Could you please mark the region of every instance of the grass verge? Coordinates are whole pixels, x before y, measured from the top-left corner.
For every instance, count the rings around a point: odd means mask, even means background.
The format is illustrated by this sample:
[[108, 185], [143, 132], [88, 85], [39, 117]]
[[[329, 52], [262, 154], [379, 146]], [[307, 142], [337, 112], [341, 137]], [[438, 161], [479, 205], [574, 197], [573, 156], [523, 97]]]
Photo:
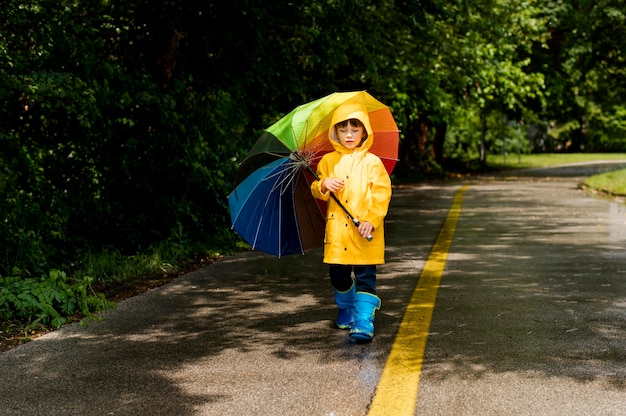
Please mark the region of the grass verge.
[[583, 182], [583, 186], [598, 192], [616, 196], [626, 196], [626, 168], [614, 171], [600, 174], [589, 177]]
[[26, 271], [14, 270], [14, 276], [0, 278], [0, 352], [6, 351], [68, 323], [79, 321], [84, 322], [98, 318], [98, 312], [115, 306], [117, 302], [170, 282], [179, 276], [214, 262], [224, 255], [245, 249], [242, 243], [235, 240], [232, 232], [226, 230], [223, 234], [203, 243], [193, 241], [181, 235], [175, 235], [150, 247], [144, 251], [130, 256], [113, 249], [105, 249], [99, 252], [86, 254], [75, 262], [67, 273], [57, 270], [50, 271], [50, 276], [33, 277]]
[[626, 153], [554, 153], [550, 154], [524, 154], [519, 157], [516, 155], [507, 155], [506, 158], [501, 155], [487, 155], [487, 163], [490, 168], [499, 170], [506, 169], [514, 169], [537, 168], [585, 162], [626, 160]]
[[[617, 161], [622, 160], [626, 161], [626, 153], [559, 153], [555, 154], [537, 154], [521, 155], [518, 159], [518, 155], [509, 155], [505, 158], [501, 155], [488, 155], [487, 160], [489, 167], [498, 170], [509, 170], [529, 168], [537, 168], [571, 164], [576, 163], [600, 161]], [[583, 186], [588, 189], [598, 192], [618, 196], [626, 196], [626, 169], [622, 169], [592, 176], [588, 178], [583, 182]]]

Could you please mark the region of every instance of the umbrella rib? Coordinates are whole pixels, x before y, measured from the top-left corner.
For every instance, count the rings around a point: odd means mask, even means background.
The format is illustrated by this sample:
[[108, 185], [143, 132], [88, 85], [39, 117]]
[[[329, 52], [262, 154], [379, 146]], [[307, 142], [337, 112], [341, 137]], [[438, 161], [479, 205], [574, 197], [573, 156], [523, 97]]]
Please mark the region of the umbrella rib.
[[[291, 208], [294, 212], [296, 235], [300, 237], [301, 233], [299, 223], [297, 219], [297, 215], [295, 203], [295, 191], [296, 187], [295, 186], [294, 181], [298, 172], [302, 167], [300, 163], [296, 162], [291, 162], [287, 168], [291, 170], [290, 175], [289, 187], [284, 189], [283, 191], [291, 190], [290, 191], [292, 195], [291, 202], [292, 200]], [[298, 238], [299, 249], [302, 254], [304, 251], [301, 238]], [[281, 222], [280, 222], [282, 227], [282, 220]]]
[[[260, 170], [274, 170], [277, 168], [274, 166], [264, 166], [260, 168], [258, 169]], [[272, 178], [276, 175], [281, 174], [279, 173], [274, 173], [276, 174], [269, 175], [265, 177], [262, 181], [264, 181], [268, 179], [268, 178]], [[241, 210], [233, 220], [233, 223], [235, 223], [239, 220], [239, 216], [240, 216], [242, 212]], [[248, 194], [243, 204], [247, 203], [247, 202], [251, 196], [251, 194]]]
[[[270, 192], [268, 192], [263, 205], [263, 209], [261, 215], [261, 217], [258, 223], [252, 244], [252, 248], [254, 249], [256, 248], [262, 225], [264, 217], [269, 205], [269, 201], [275, 189], [276, 184], [274, 183], [271, 188]], [[264, 181], [272, 177], [279, 175], [278, 173], [267, 176]]]
[[285, 153], [281, 153], [266, 151], [267, 152], [263, 152], [268, 155], [278, 157], [276, 158], [281, 158], [285, 157]]
[[[289, 171], [285, 174], [285, 178], [281, 184], [281, 195], [288, 191], [292, 192], [292, 199], [291, 197], [292, 204], [291, 208], [293, 209], [294, 213], [295, 224], [296, 230], [296, 235], [300, 236], [300, 229], [299, 224], [297, 220], [295, 204], [295, 190], [294, 181], [298, 172], [302, 167], [300, 163], [291, 161], [285, 168], [285, 171]], [[282, 231], [283, 221], [279, 221], [281, 229], [280, 235], [281, 239], [278, 243], [282, 245]], [[299, 246], [301, 254], [303, 252], [302, 241], [298, 239]], [[281, 197], [281, 202], [280, 211], [279, 215], [282, 215], [283, 210], [282, 201], [283, 201]]]
[[312, 161], [316, 158], [320, 148], [322, 150], [325, 145], [324, 143], [320, 143], [316, 145], [309, 147], [304, 147], [297, 151], [302, 157], [306, 163], [310, 165]]
[[[268, 210], [271, 195], [278, 191], [281, 197], [289, 187], [288, 185], [293, 181], [297, 172], [300, 168], [299, 163], [288, 162], [278, 171], [266, 177], [263, 181], [272, 179], [273, 181], [272, 185], [263, 205], [263, 214]], [[279, 220], [279, 253], [282, 243], [282, 215], [283, 209], [282, 202], [282, 198], [279, 198], [279, 206], [278, 210]], [[255, 234], [252, 246], [255, 249], [261, 230], [262, 221], [259, 221]], [[299, 228], [297, 222], [295, 227]]]

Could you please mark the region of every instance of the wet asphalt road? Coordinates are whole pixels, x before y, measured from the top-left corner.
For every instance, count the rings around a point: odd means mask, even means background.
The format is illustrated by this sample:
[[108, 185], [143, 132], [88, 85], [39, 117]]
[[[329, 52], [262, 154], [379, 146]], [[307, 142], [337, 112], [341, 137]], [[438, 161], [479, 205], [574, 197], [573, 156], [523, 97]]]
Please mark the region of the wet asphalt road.
[[626, 207], [622, 202], [592, 197], [577, 187], [584, 176], [614, 167], [600, 164], [518, 172], [457, 182], [432, 183], [395, 188], [387, 224], [387, 264], [379, 268], [379, 293], [383, 305], [376, 319], [377, 336], [371, 344], [353, 345], [345, 332], [333, 329], [335, 309], [320, 251], [280, 259], [254, 252], [232, 256], [123, 303], [88, 325], [74, 324], [0, 355], [0, 415], [366, 415], [402, 317], [457, 190], [468, 184], [430, 326], [415, 411], [416, 415], [626, 415]]

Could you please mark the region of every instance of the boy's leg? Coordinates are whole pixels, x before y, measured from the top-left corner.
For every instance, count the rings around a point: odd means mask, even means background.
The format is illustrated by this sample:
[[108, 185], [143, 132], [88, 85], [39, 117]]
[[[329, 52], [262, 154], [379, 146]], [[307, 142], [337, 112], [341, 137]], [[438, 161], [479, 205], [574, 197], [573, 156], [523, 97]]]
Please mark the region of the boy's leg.
[[371, 341], [374, 335], [374, 319], [375, 311], [380, 308], [381, 302], [376, 293], [376, 265], [370, 266], [355, 266], [355, 271], [357, 290], [355, 297], [355, 305], [356, 313], [355, 324], [351, 327], [350, 336], [354, 341]]
[[332, 286], [337, 290], [341, 292], [345, 292], [351, 288], [353, 284], [352, 273], [352, 266], [348, 265], [333, 265], [335, 264], [329, 266], [329, 274]]
[[336, 324], [339, 329], [349, 329], [354, 325], [355, 319], [355, 285], [351, 275], [352, 273], [352, 267], [343, 265], [331, 265], [329, 271], [331, 283], [335, 289], [335, 301], [339, 309]]
[[364, 266], [354, 266], [354, 272], [356, 280], [356, 288], [357, 292], [366, 292], [371, 294], [376, 295], [376, 274], [377, 270], [376, 265], [368, 265]]

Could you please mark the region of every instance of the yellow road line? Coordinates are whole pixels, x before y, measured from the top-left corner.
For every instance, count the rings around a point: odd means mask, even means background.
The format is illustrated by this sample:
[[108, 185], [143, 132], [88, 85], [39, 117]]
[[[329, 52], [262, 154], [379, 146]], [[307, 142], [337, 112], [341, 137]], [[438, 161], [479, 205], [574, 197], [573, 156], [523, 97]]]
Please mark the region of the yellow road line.
[[368, 416], [413, 416], [417, 400], [419, 383], [426, 342], [441, 278], [444, 270], [447, 257], [461, 209], [463, 195], [469, 186], [463, 186], [457, 192], [442, 228], [425, 264], [400, 326], [385, 366], [369, 411]]

